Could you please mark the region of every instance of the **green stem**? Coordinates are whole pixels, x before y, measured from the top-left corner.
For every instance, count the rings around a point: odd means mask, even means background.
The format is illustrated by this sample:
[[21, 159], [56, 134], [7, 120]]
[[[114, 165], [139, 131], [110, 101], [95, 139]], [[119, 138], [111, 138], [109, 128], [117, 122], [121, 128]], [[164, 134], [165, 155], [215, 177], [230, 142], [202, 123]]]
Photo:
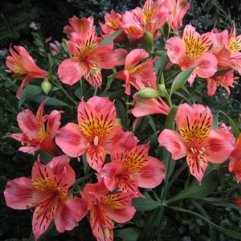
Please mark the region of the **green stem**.
[[49, 77], [52, 81], [64, 94], [69, 100], [70, 102], [76, 106], [77, 104], [77, 103], [68, 93], [59, 82], [59, 81], [51, 76], [52, 77]]

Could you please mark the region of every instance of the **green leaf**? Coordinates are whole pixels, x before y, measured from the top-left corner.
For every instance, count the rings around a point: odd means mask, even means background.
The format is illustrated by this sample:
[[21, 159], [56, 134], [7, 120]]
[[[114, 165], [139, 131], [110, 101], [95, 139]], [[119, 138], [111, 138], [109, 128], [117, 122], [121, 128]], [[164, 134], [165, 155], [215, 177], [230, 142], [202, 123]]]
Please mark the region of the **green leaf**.
[[34, 85], [27, 85], [25, 89], [23, 91], [20, 97], [19, 101], [18, 108], [20, 108], [26, 100], [30, 99], [35, 96], [39, 95], [42, 91], [41, 87]]
[[165, 67], [168, 62], [168, 59], [166, 51], [161, 51], [163, 52], [159, 51], [157, 55], [161, 57], [158, 57], [156, 61], [154, 63], [155, 70], [156, 74], [158, 77], [159, 80], [161, 76], [161, 75], [164, 70]]
[[100, 46], [104, 46], [108, 44], [118, 37], [122, 32], [123, 30], [121, 29], [119, 30], [118, 30], [114, 32], [109, 36], [105, 38], [100, 42]]
[[174, 202], [185, 199], [198, 199], [198, 200], [207, 196], [215, 189], [218, 183], [217, 173], [214, 171], [213, 171], [203, 178], [202, 183], [200, 184], [195, 180], [193, 181], [191, 185], [180, 192], [175, 196], [168, 200], [167, 201], [168, 204]]
[[150, 195], [147, 193], [144, 194], [146, 195], [142, 198], [134, 198], [133, 200], [133, 204], [137, 211], [150, 211], [154, 209], [155, 209], [160, 206], [160, 203], [152, 199]]
[[129, 227], [131, 228], [125, 228], [118, 230], [115, 231], [115, 236], [118, 237], [122, 238], [123, 241], [137, 241], [139, 237], [140, 233], [139, 229], [134, 227]]
[[215, 73], [214, 77], [217, 77], [223, 75], [231, 70], [229, 67], [228, 69], [226, 69], [220, 70]]
[[178, 207], [169, 207], [172, 209], [176, 211], [187, 213], [191, 215], [196, 216], [202, 219], [215, 228], [220, 231], [224, 234], [228, 236], [237, 240], [241, 240], [241, 233], [221, 227], [214, 223], [212, 221], [205, 217], [200, 214], [190, 210], [185, 209]]
[[42, 95], [38, 95], [40, 96], [36, 96], [30, 99], [32, 99], [32, 100], [38, 103], [40, 103], [44, 100], [47, 99], [46, 105], [51, 106], [60, 107], [65, 106], [69, 106], [66, 103], [54, 97], [50, 97]]
[[195, 67], [191, 68], [190, 68], [184, 71], [183, 71], [176, 76], [172, 84], [170, 94], [172, 94], [179, 89], [183, 87], [192, 73], [195, 68]]

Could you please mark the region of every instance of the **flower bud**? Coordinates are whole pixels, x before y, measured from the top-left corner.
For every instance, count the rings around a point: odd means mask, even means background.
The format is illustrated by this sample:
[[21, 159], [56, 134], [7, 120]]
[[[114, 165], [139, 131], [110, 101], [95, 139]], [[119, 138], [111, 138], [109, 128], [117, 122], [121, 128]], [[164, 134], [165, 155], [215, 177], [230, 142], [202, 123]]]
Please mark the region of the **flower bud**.
[[160, 94], [158, 90], [154, 90], [154, 89], [149, 87], [145, 87], [145, 88], [140, 90], [137, 94], [138, 97], [145, 99], [149, 99], [158, 97]]
[[166, 88], [164, 84], [158, 84], [159, 92], [160, 96], [165, 97], [167, 94]]
[[144, 47], [146, 51], [151, 52], [153, 51], [153, 36], [151, 32], [145, 32], [143, 38], [143, 47]]
[[47, 95], [50, 91], [52, 87], [52, 85], [46, 77], [42, 83], [41, 82], [41, 87], [45, 94]]

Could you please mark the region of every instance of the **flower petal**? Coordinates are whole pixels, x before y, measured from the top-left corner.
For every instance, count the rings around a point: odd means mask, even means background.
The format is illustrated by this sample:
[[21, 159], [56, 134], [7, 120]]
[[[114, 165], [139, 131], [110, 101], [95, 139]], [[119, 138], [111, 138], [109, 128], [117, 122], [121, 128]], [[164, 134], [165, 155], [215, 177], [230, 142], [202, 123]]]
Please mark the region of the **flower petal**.
[[88, 146], [85, 139], [84, 138], [81, 134], [80, 129], [78, 125], [73, 123], [69, 123], [63, 127], [57, 132], [56, 139], [56, 144], [61, 148], [64, 153], [72, 157], [76, 157], [80, 156], [85, 152], [88, 147]]
[[71, 58], [64, 60], [59, 66], [58, 71], [58, 75], [61, 81], [65, 84], [71, 85], [75, 84], [78, 80], [80, 80], [83, 74], [82, 73], [80, 64], [73, 58]]
[[66, 230], [71, 230], [78, 225], [78, 222], [86, 215], [88, 211], [86, 202], [79, 198], [71, 198], [69, 197], [64, 203], [63, 205], [59, 205], [54, 220], [56, 227], [57, 231], [59, 232], [63, 232]]
[[148, 188], [154, 188], [158, 186], [164, 180], [165, 174], [165, 168], [164, 163], [156, 158], [149, 156], [148, 160], [144, 166], [141, 169], [138, 174], [138, 185], [139, 187]]
[[176, 132], [172, 130], [170, 130], [166, 129], [162, 131], [158, 138], [159, 145], [163, 146], [172, 154], [172, 158], [175, 160], [179, 159], [187, 155], [187, 150], [182, 138], [179, 133]]
[[33, 207], [33, 188], [32, 184], [31, 179], [25, 177], [21, 177], [15, 179], [8, 182], [5, 189], [4, 194], [7, 206], [12, 208], [15, 209], [27, 209]]
[[228, 129], [222, 128], [217, 129], [219, 130], [212, 130], [208, 138], [208, 141], [206, 149], [206, 154], [209, 161], [213, 163], [221, 163], [225, 161], [230, 155], [234, 148], [235, 140], [235, 139], [232, 134]]

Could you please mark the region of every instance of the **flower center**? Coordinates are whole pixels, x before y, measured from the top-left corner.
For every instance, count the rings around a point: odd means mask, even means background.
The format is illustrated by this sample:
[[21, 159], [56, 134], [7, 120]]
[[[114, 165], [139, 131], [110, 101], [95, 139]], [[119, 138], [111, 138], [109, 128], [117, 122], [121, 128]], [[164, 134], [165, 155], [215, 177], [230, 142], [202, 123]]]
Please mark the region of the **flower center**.
[[228, 46], [231, 52], [233, 53], [237, 53], [241, 51], [241, 39], [235, 38], [237, 37], [231, 37], [228, 43]]

